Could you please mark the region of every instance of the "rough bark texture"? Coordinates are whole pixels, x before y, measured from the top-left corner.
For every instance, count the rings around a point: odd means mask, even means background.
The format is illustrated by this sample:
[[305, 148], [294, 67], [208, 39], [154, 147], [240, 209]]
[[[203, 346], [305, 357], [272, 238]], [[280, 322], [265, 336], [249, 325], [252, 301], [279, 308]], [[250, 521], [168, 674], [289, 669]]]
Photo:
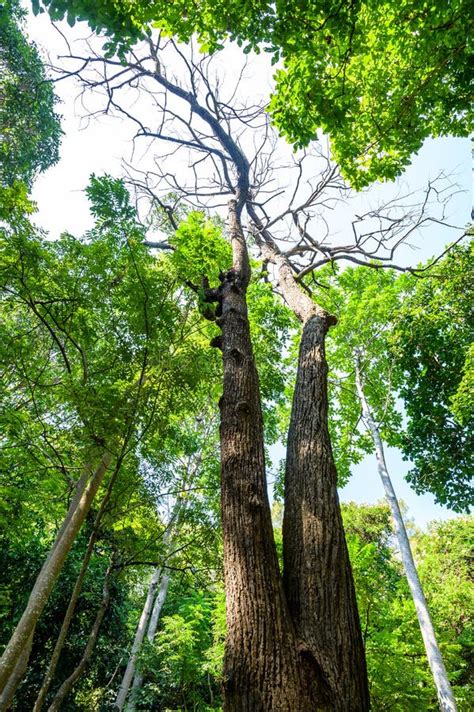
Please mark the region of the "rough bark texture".
[[364, 392], [360, 369], [359, 359], [356, 355], [355, 363], [357, 392], [361, 403], [364, 420], [371, 434], [375, 446], [378, 471], [382, 481], [392, 516], [403, 565], [414, 603], [421, 632], [430, 668], [433, 676], [441, 712], [456, 712], [457, 708], [452, 690], [433, 626], [421, 583], [419, 579], [402, 515], [394, 488], [386, 466], [385, 455], [381, 437]]
[[33, 635], [36, 624], [45, 606], [54, 585], [61, 571], [67, 555], [74, 541], [91, 506], [96, 493], [102, 481], [112, 456], [105, 452], [98, 466], [90, 477], [87, 484], [80, 493], [75, 496], [64, 522], [59, 531], [54, 544], [37, 578], [29, 598], [27, 606], [3, 654], [0, 664], [0, 693], [5, 688], [20, 656], [24, 655], [24, 651], [27, 647], [29, 638]]
[[263, 428], [258, 379], [251, 344], [246, 302], [246, 291], [250, 274], [248, 258], [238, 216], [234, 204], [230, 210], [229, 222], [234, 258], [234, 268], [224, 275], [219, 293], [224, 375], [221, 402], [221, 492], [225, 582], [227, 610], [227, 633], [224, 666], [224, 709], [228, 712], [268, 712], [273, 711], [300, 712], [315, 709], [307, 693], [301, 673], [301, 665], [282, 587], [274, 541], [266, 484], [263, 439]]
[[95, 646], [102, 622], [110, 601], [109, 580], [112, 568], [111, 564], [107, 570], [104, 581], [101, 604], [97, 612], [95, 620], [83, 655], [79, 663], [69, 677], [63, 682], [48, 709], [48, 712], [55, 712], [60, 709], [62, 702], [71, 691], [74, 686], [83, 673], [92, 655]]
[[314, 308], [312, 316], [305, 315], [288, 439], [285, 481], [285, 508], [283, 525], [284, 585], [290, 611], [309, 678], [315, 686], [315, 693], [323, 703], [323, 709], [344, 712], [369, 710], [369, 700], [364, 652], [351, 569], [345, 539], [337, 492], [336, 473], [328, 430], [327, 367], [324, 345], [329, 319]]

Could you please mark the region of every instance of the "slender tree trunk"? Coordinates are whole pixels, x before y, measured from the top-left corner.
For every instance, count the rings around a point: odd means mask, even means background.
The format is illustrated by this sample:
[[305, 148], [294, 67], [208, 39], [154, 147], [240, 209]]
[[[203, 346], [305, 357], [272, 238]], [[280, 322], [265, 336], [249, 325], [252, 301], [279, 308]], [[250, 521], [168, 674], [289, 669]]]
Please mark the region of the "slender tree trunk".
[[364, 420], [371, 434], [375, 447], [378, 471], [382, 481], [391, 512], [403, 564], [415, 607], [422, 636], [428, 660], [436, 688], [440, 709], [444, 712], [456, 712], [456, 704], [441, 653], [436, 638], [428, 607], [418, 575], [412, 553], [409, 540], [395, 491], [387, 469], [382, 439], [364, 392], [360, 368], [359, 356], [356, 354], [355, 363], [357, 392], [360, 400]]
[[50, 686], [67, 636], [84, 580], [99, 532], [102, 517], [109, 501], [117, 475], [120, 469], [121, 464], [120, 460], [118, 460], [114, 471], [110, 479], [105, 496], [102, 501], [94, 521], [93, 527], [79, 573], [74, 586], [61, 628], [60, 632], [55, 645], [51, 659], [33, 709], [33, 712], [40, 712], [44, 704]]
[[31, 652], [33, 639], [33, 634], [31, 634], [25, 647], [16, 664], [16, 665], [7, 682], [0, 697], [0, 712], [8, 710], [12, 703], [16, 690], [23, 678], [26, 672], [29, 658]]
[[100, 463], [88, 481], [86, 486], [74, 498], [64, 522], [59, 531], [54, 544], [37, 578], [29, 598], [27, 606], [4, 652], [0, 662], [0, 693], [5, 687], [9, 678], [15, 667], [19, 658], [23, 654], [29, 639], [33, 634], [38, 620], [46, 604], [52, 589], [61, 571], [67, 555], [82, 525], [104, 476], [112, 457], [110, 453], [104, 453]]
[[161, 573], [161, 568], [156, 568], [153, 574], [149, 586], [145, 602], [136, 631], [134, 640], [128, 661], [115, 702], [115, 707], [119, 710], [123, 710], [135, 672], [136, 660], [142, 645], [149, 621]]
[[[163, 577], [162, 568], [158, 567], [154, 572], [149, 587], [147, 595], [140, 619], [137, 628], [129, 659], [127, 665], [116, 699], [115, 705], [120, 711], [124, 708], [132, 682], [134, 688], [140, 688], [143, 677], [135, 674], [136, 666], [136, 660], [142, 646], [145, 635], [150, 628], [157, 606], [158, 598], [160, 594]], [[167, 551], [170, 544], [173, 529], [176, 525], [176, 521], [179, 515], [182, 505], [181, 499], [178, 497], [175, 504], [163, 538], [163, 558], [166, 558]], [[134, 703], [132, 698], [127, 704], [126, 710], [134, 710]], [[161, 608], [161, 606], [156, 617], [155, 628], [155, 633]], [[157, 595], [157, 588], [160, 583], [160, 587]], [[140, 678], [139, 684], [134, 682]]]
[[[156, 597], [152, 613], [151, 614], [146, 635], [149, 642], [152, 643], [155, 637], [162, 608], [166, 599], [169, 585], [170, 577], [167, 572], [161, 572], [159, 587]], [[127, 712], [134, 712], [135, 708], [135, 699], [138, 692], [141, 688], [143, 684], [143, 675], [139, 670], [134, 676], [131, 694], [126, 706]]]
[[249, 260], [235, 203], [231, 203], [229, 213], [229, 229], [233, 252], [233, 268], [224, 275], [218, 293], [221, 315], [218, 320], [222, 330], [221, 344], [224, 370], [223, 393], [220, 403], [221, 419], [221, 504], [224, 550], [227, 632], [224, 665], [224, 711], [229, 712], [301, 712], [316, 709], [309, 698], [302, 672], [293, 628], [285, 600], [275, 546], [267, 491], [264, 459], [263, 426], [257, 373], [251, 344], [246, 301], [246, 292], [250, 276]]
[[112, 564], [110, 564], [106, 572], [103, 586], [102, 599], [83, 655], [79, 663], [71, 674], [62, 684], [48, 709], [48, 712], [55, 712], [60, 709], [61, 704], [83, 673], [92, 655], [97, 639], [101, 625], [110, 601], [109, 581], [112, 568]]

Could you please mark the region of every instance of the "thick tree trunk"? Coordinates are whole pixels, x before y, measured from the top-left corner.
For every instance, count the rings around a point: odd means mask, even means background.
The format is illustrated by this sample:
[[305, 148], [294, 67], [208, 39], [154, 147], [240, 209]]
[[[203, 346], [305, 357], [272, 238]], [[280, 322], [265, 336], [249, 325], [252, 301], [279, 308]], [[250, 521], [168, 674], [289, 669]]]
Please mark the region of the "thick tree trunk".
[[251, 205], [248, 212], [267, 243], [260, 245], [265, 258], [275, 264], [280, 289], [286, 302], [303, 325], [287, 448], [283, 529], [284, 587], [307, 679], [312, 689], [312, 697], [318, 700], [318, 709], [344, 712], [368, 710], [370, 706], [364, 648], [351, 569], [345, 539], [337, 491], [337, 480], [328, 427], [327, 363], [325, 353], [325, 338], [328, 328], [337, 321], [321, 308], [306, 294], [295, 280], [291, 266], [263, 228]]
[[221, 494], [227, 622], [227, 631], [224, 666], [224, 708], [226, 712], [300, 712], [317, 709], [308, 696], [302, 674], [292, 623], [289, 617], [279, 571], [267, 492], [264, 458], [263, 427], [258, 378], [251, 344], [246, 301], [246, 292], [250, 275], [249, 261], [235, 204], [230, 204], [229, 225], [235, 265], [223, 278], [219, 293], [221, 315], [218, 321], [222, 330], [221, 344], [224, 370], [223, 393], [220, 403], [221, 417]]
[[81, 491], [77, 493], [71, 504], [67, 515], [59, 531], [54, 544], [37, 578], [29, 598], [27, 606], [3, 654], [0, 663], [0, 693], [3, 691], [20, 657], [24, 652], [29, 639], [33, 634], [38, 620], [46, 604], [52, 589], [61, 571], [67, 555], [82, 525], [104, 476], [112, 457], [110, 453], [105, 453], [102, 457], [101, 462], [83, 487], [83, 477], [80, 482]]
[[60, 709], [61, 704], [83, 673], [92, 655], [97, 639], [103, 619], [110, 601], [109, 580], [112, 568], [112, 563], [106, 571], [103, 587], [102, 598], [84, 653], [79, 663], [71, 674], [62, 684], [48, 709], [48, 712], [55, 712]]
[[283, 525], [284, 585], [288, 603], [308, 673], [312, 673], [317, 695], [324, 703], [324, 709], [344, 712], [369, 710], [369, 701], [365, 657], [351, 569], [345, 539], [337, 491], [337, 478], [328, 429], [327, 369], [324, 342], [330, 319], [313, 308], [313, 312], [304, 321], [288, 439], [285, 481], [285, 505]]
[[356, 386], [362, 408], [363, 418], [371, 434], [375, 447], [378, 471], [382, 481], [391, 512], [403, 564], [415, 607], [422, 636], [428, 660], [436, 688], [441, 712], [456, 712], [456, 704], [442, 656], [437, 641], [430, 614], [416, 568], [402, 515], [393, 485], [387, 469], [382, 439], [364, 392], [360, 369], [359, 358], [356, 354], [355, 362], [356, 376]]
[[92, 530], [78, 576], [75, 583], [56, 644], [33, 709], [33, 712], [40, 712], [43, 706], [57, 666], [69, 629], [82, 588], [83, 582], [94, 548], [98, 535], [102, 517], [109, 501], [117, 475], [120, 469], [121, 463], [119, 459], [108, 484], [106, 493], [95, 518]]

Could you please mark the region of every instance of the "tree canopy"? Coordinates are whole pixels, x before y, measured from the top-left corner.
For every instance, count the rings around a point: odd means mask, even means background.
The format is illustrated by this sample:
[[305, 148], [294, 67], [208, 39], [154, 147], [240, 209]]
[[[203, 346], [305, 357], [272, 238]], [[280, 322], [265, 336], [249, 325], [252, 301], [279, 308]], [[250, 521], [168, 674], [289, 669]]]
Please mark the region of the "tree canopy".
[[[269, 52], [273, 63], [282, 62], [275, 75], [276, 87], [270, 108], [275, 125], [297, 147], [307, 146], [321, 130], [330, 136], [333, 156], [352, 185], [359, 188], [379, 179], [392, 179], [399, 175], [428, 136], [468, 136], [472, 129], [472, 15], [468, 0], [441, 1], [412, 0], [373, 2], [365, 0], [347, 1], [296, 0], [280, 2], [200, 2], [193, 5], [177, 0], [170, 2], [120, 2], [98, 4], [89, 0], [42, 0], [54, 19], [66, 17], [72, 25], [76, 19], [87, 20], [94, 31], [104, 31], [112, 37], [108, 50], [130, 46], [154, 27], [186, 43], [196, 33], [202, 48], [209, 52], [219, 48], [227, 38], [237, 41], [244, 51]], [[38, 11], [41, 0], [35, 0], [32, 5]]]

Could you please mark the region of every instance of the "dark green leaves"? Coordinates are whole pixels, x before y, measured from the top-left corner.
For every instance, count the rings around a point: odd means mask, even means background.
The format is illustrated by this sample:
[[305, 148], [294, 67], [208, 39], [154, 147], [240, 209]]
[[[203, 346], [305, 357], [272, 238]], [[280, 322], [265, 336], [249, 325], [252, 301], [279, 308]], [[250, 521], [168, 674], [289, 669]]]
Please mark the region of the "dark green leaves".
[[24, 181], [29, 187], [36, 173], [44, 170], [58, 160], [58, 149], [61, 132], [58, 116], [55, 111], [56, 100], [51, 85], [47, 80], [42, 62], [35, 46], [27, 41], [21, 30], [21, 24], [23, 13], [17, 0], [6, 0], [0, 7], [0, 190], [14, 185], [16, 181]]

